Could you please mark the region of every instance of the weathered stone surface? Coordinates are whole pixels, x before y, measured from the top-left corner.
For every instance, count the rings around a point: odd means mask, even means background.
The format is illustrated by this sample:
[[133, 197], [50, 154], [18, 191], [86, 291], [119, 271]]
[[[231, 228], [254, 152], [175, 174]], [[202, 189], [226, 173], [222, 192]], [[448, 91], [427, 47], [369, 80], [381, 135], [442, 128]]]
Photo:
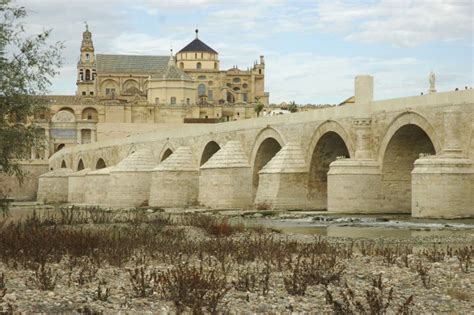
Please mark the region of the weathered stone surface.
[[83, 170], [73, 173], [69, 175], [68, 188], [68, 202], [78, 204], [84, 203], [85, 199], [84, 198], [87, 186], [86, 181], [86, 175], [92, 170], [88, 168], [83, 169]]
[[242, 167], [245, 168], [250, 167], [247, 156], [243, 150], [242, 146], [240, 141], [232, 140], [226, 143], [224, 147], [211, 157], [206, 163], [201, 166], [201, 170], [204, 169], [229, 168], [238, 168]]
[[85, 188], [84, 201], [86, 204], [97, 205], [106, 205], [107, 190], [109, 179], [110, 173], [114, 166], [93, 171], [87, 174], [85, 178]]
[[307, 188], [308, 168], [305, 161], [305, 156], [297, 142], [288, 142], [262, 169], [259, 173], [259, 182], [255, 202], [258, 208], [267, 207], [275, 209], [303, 209], [308, 207], [307, 194]]
[[44, 203], [64, 203], [68, 201], [68, 183], [69, 181], [68, 176], [72, 174], [73, 170], [66, 168], [60, 168], [44, 174], [39, 177], [39, 181], [38, 194], [37, 200]]
[[415, 167], [412, 173], [412, 215], [415, 217], [451, 218], [460, 217], [474, 217], [474, 172], [472, 160], [468, 159], [444, 157], [439, 158], [433, 157], [427, 158], [421, 158], [415, 161]]
[[381, 183], [380, 166], [375, 160], [363, 160], [341, 159], [331, 163], [328, 175], [328, 211], [344, 213], [380, 213], [383, 211], [380, 203], [382, 202], [381, 198], [380, 181]]
[[198, 194], [199, 178], [198, 165], [190, 147], [179, 147], [173, 154], [160, 164], [153, 170], [150, 188], [150, 194], [149, 205], [157, 207], [185, 207], [197, 203]]
[[17, 176], [9, 176], [4, 174], [0, 174], [0, 196], [6, 196], [17, 201], [26, 201], [37, 200], [38, 185], [39, 181], [39, 176], [48, 172], [49, 169], [48, 160], [32, 160], [28, 161], [18, 162], [21, 169], [26, 175], [22, 183], [19, 182]]
[[252, 206], [252, 175], [250, 166], [248, 162], [248, 158], [244, 152], [240, 141], [230, 141], [225, 144], [223, 148], [216, 153], [200, 168], [199, 185], [199, 203], [205, 206], [213, 208], [244, 208]]
[[145, 148], [136, 151], [122, 161], [115, 167], [111, 170], [108, 183], [106, 203], [108, 205], [120, 207], [135, 207], [148, 205], [151, 176], [151, 172], [156, 165], [155, 158], [150, 150]]

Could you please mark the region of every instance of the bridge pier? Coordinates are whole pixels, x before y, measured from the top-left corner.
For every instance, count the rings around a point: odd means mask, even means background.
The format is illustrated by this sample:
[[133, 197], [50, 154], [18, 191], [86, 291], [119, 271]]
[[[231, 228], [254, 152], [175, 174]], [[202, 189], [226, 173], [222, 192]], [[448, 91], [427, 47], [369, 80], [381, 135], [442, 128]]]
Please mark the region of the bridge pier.
[[295, 142], [288, 142], [262, 169], [259, 173], [259, 183], [256, 196], [255, 203], [257, 207], [267, 206], [272, 209], [280, 209], [284, 210], [291, 209], [303, 209], [308, 208], [307, 194], [308, 170], [305, 162], [305, 158], [299, 144]]
[[381, 177], [379, 164], [373, 160], [340, 159], [331, 163], [328, 175], [328, 211], [342, 213], [382, 213], [380, 195]]
[[446, 111], [444, 114], [444, 125], [445, 139], [443, 151], [440, 156], [432, 156], [422, 157], [415, 161], [415, 166], [412, 172], [412, 216], [417, 217], [450, 218], [469, 217], [474, 217], [474, 172], [472, 160], [463, 157], [460, 138], [461, 134], [461, 117], [462, 113], [458, 111]]
[[142, 149], [133, 153], [120, 162], [110, 173], [107, 189], [107, 193], [106, 204], [111, 206], [124, 207], [136, 207], [148, 205], [150, 187], [151, 173], [155, 164], [155, 160], [152, 153], [149, 149]]
[[371, 118], [358, 118], [353, 121], [356, 135], [356, 147], [354, 159], [339, 159], [331, 163], [328, 175], [328, 211], [343, 213], [379, 213], [383, 212], [381, 205], [381, 177], [380, 166], [378, 162], [372, 159], [371, 138], [372, 140], [371, 127]]
[[104, 189], [104, 187], [108, 187], [110, 177], [110, 173], [114, 166], [110, 167], [104, 168], [88, 173], [85, 177], [85, 186], [84, 203], [91, 205], [104, 205], [107, 197], [107, 189]]
[[248, 208], [252, 206], [253, 197], [252, 186], [252, 174], [248, 159], [243, 150], [240, 141], [233, 140], [227, 142], [222, 149], [218, 151], [204, 164], [200, 167], [199, 186], [199, 203], [207, 207], [214, 208]]
[[199, 177], [198, 166], [195, 160], [192, 152], [189, 147], [180, 147], [165, 160], [161, 163], [153, 170], [151, 180], [150, 191], [149, 206], [160, 207], [184, 207], [196, 204], [198, 196]]
[[427, 157], [416, 160], [414, 169], [412, 173], [412, 217], [439, 218], [451, 218], [474, 217], [474, 172], [471, 160], [459, 158], [448, 158], [436, 157]]
[[86, 177], [87, 173], [91, 172], [91, 169], [87, 168], [76, 172], [69, 175], [68, 186], [68, 203], [81, 204], [85, 202], [85, 194], [87, 186], [86, 183]]

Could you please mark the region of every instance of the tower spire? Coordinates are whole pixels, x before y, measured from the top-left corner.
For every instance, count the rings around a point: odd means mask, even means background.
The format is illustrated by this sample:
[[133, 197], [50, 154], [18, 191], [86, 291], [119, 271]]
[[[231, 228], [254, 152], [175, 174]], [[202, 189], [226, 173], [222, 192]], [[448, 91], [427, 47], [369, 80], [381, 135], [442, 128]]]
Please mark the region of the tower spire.
[[92, 34], [89, 30], [87, 22], [83, 22], [85, 23], [85, 30], [83, 33], [83, 37], [81, 45], [81, 51], [89, 51], [93, 52], [94, 50], [93, 42], [92, 41]]
[[170, 57], [168, 62], [168, 66], [172, 66], [175, 65], [173, 53], [173, 49], [171, 47], [170, 52]]

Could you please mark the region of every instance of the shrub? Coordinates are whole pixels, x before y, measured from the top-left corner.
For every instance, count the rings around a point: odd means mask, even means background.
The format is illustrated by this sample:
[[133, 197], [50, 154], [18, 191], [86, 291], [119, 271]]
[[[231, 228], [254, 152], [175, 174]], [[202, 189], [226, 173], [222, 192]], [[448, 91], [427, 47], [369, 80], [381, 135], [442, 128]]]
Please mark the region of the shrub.
[[429, 274], [428, 273], [428, 267], [423, 265], [424, 264], [420, 261], [418, 261], [418, 263], [416, 267], [416, 270], [418, 274], [419, 275], [424, 287], [427, 289], [429, 288], [430, 278]]
[[310, 282], [307, 276], [307, 273], [305, 267], [305, 261], [301, 258], [303, 257], [299, 256], [294, 262], [288, 262], [287, 266], [288, 266], [287, 272], [284, 273], [283, 278], [285, 288], [287, 292], [291, 295], [305, 295], [308, 286]]
[[135, 297], [146, 297], [152, 295], [155, 287], [157, 283], [158, 276], [157, 272], [153, 269], [141, 266], [143, 267], [135, 268], [133, 270], [129, 270], [130, 280]]
[[43, 290], [54, 290], [56, 284], [59, 277], [58, 275], [53, 273], [51, 268], [46, 268], [46, 266], [44, 265], [40, 265], [36, 270], [33, 279], [33, 281], [36, 285], [38, 289]]
[[471, 254], [473, 253], [473, 249], [472, 244], [470, 247], [466, 246], [460, 249], [456, 250], [456, 257], [458, 258], [460, 267], [463, 272], [465, 273], [469, 273], [470, 268], [471, 264]]
[[186, 307], [191, 308], [193, 314], [202, 314], [205, 307], [211, 314], [216, 314], [218, 305], [229, 290], [230, 288], [227, 282], [226, 276], [220, 273], [218, 268], [204, 268], [202, 264], [200, 267], [193, 266], [187, 262], [181, 263], [174, 267], [160, 274], [158, 282], [162, 296], [166, 299], [174, 302], [178, 313], [182, 313]]
[[189, 215], [183, 215], [181, 218], [181, 224], [187, 226], [192, 226], [200, 228], [207, 232], [210, 235], [218, 237], [225, 236], [229, 236], [233, 234], [239, 232], [243, 232], [244, 228], [243, 224], [230, 224], [227, 218], [223, 218], [219, 219], [215, 217], [209, 215], [199, 214], [193, 214]]
[[[364, 297], [357, 297], [354, 292], [346, 282], [344, 288], [340, 289], [339, 292], [340, 299], [336, 299], [331, 291], [326, 286], [326, 295], [325, 299], [327, 304], [331, 305], [335, 314], [386, 314], [393, 301], [393, 288], [389, 288], [388, 292], [383, 283], [381, 275], [373, 279], [371, 285], [370, 289], [366, 290]], [[399, 311], [400, 314], [410, 314], [410, 307], [413, 303], [413, 296], [409, 296], [404, 302], [402, 302]]]
[[3, 272], [0, 275], [0, 302], [5, 295], [7, 291], [6, 286], [5, 280], [5, 276]]
[[95, 300], [100, 301], [106, 302], [107, 301], [110, 294], [110, 288], [105, 287], [104, 289], [102, 286], [102, 285], [106, 285], [106, 282], [104, 281], [100, 281], [97, 288], [95, 296]]

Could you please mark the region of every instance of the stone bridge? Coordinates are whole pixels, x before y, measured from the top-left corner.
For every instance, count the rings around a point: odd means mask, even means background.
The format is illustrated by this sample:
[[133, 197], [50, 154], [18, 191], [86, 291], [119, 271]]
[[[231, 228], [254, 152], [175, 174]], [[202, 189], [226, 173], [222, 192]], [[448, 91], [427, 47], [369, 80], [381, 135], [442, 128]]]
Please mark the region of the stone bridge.
[[355, 80], [355, 103], [298, 113], [210, 125], [184, 125], [180, 129], [82, 145], [58, 151], [49, 160], [51, 171], [40, 177], [38, 199], [44, 202], [63, 202], [130, 207], [139, 206], [182, 207], [199, 205], [214, 208], [301, 209], [326, 209], [333, 212], [350, 213], [409, 213], [417, 217], [474, 217], [474, 90], [464, 90], [377, 101], [373, 101], [373, 77], [359, 75]]

